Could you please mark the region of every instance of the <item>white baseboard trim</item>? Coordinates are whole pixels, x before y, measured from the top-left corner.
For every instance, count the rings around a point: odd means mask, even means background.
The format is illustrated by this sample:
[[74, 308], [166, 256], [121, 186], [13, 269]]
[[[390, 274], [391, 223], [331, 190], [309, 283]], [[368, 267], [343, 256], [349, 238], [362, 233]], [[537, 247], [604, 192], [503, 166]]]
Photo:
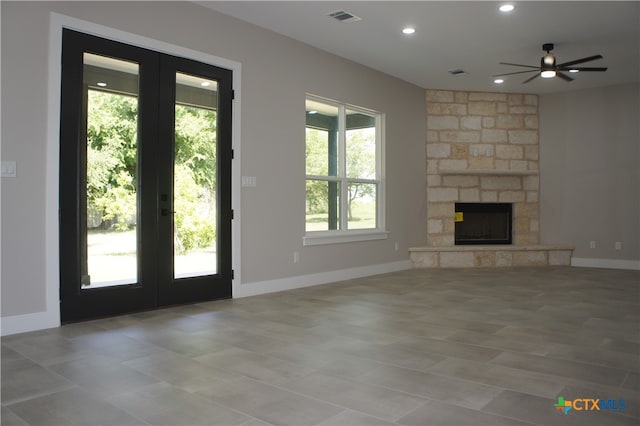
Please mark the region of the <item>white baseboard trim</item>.
[[1, 328], [1, 335], [4, 336], [21, 333], [57, 327], [60, 327], [60, 319], [57, 313], [46, 312], [42, 312], [4, 317], [0, 318]]
[[233, 297], [238, 298], [283, 291], [335, 282], [345, 280], [411, 269], [411, 262], [408, 260], [339, 270], [307, 275], [271, 280], [241, 284], [235, 287]]
[[578, 267], [604, 268], [611, 269], [638, 270], [640, 270], [640, 260], [607, 259], [587, 258], [578, 258], [572, 257], [571, 262], [571, 266]]

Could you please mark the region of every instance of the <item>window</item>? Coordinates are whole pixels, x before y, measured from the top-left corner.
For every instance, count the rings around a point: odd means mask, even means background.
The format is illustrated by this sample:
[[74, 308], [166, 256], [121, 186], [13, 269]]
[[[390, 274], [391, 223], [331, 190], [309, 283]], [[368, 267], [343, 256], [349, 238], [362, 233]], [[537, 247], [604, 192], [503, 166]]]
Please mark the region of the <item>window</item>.
[[306, 222], [305, 245], [310, 245], [387, 238], [384, 228], [384, 186], [382, 160], [383, 145], [382, 134], [382, 114], [373, 111], [320, 98], [308, 96], [306, 100]]

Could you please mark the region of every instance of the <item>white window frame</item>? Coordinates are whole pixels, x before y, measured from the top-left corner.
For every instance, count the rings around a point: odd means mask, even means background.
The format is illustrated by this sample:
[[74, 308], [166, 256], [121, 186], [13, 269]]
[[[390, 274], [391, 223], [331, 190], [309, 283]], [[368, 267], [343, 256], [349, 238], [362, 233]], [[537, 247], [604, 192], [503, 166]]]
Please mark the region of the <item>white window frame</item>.
[[[340, 213], [339, 217], [340, 225], [338, 230], [306, 231], [303, 240], [303, 245], [308, 246], [341, 243], [387, 239], [389, 234], [386, 230], [385, 211], [385, 182], [384, 139], [385, 114], [377, 111], [308, 94], [305, 99], [333, 106], [338, 108], [338, 171], [337, 176], [329, 176], [305, 175], [305, 180], [319, 180], [340, 182]], [[368, 179], [348, 178], [346, 171], [346, 110], [358, 112], [375, 117], [376, 137], [376, 174], [375, 179]], [[348, 229], [348, 182], [377, 184], [376, 205], [376, 217], [377, 227], [369, 229]]]

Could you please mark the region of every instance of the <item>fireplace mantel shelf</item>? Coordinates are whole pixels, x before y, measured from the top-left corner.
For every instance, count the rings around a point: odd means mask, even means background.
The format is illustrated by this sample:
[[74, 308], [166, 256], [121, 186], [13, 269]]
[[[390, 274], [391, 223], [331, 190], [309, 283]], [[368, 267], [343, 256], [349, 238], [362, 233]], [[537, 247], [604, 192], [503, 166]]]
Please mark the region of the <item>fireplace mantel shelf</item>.
[[466, 169], [462, 170], [458, 169], [442, 169], [438, 170], [440, 175], [467, 175], [500, 176], [527, 176], [538, 175], [538, 170], [526, 170], [522, 171], [506, 170], [498, 170], [476, 169]]

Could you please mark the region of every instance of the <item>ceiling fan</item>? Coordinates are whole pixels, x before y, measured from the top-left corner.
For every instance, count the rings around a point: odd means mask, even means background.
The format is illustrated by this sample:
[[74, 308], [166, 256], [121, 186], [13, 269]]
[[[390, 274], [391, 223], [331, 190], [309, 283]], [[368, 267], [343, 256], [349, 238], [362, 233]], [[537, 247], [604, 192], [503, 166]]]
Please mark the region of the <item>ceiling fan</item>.
[[530, 70], [507, 73], [495, 75], [493, 77], [500, 77], [510, 75], [533, 72], [537, 73], [522, 83], [523, 84], [527, 83], [539, 76], [543, 78], [551, 78], [557, 76], [568, 82], [575, 80], [564, 72], [603, 72], [608, 69], [605, 67], [576, 67], [575, 65], [603, 58], [603, 55], [596, 55], [562, 63], [556, 65], [556, 58], [551, 52], [554, 47], [554, 43], [546, 43], [541, 47], [547, 53], [540, 59], [540, 66], [535, 66], [501, 62], [499, 64], [531, 68]]

